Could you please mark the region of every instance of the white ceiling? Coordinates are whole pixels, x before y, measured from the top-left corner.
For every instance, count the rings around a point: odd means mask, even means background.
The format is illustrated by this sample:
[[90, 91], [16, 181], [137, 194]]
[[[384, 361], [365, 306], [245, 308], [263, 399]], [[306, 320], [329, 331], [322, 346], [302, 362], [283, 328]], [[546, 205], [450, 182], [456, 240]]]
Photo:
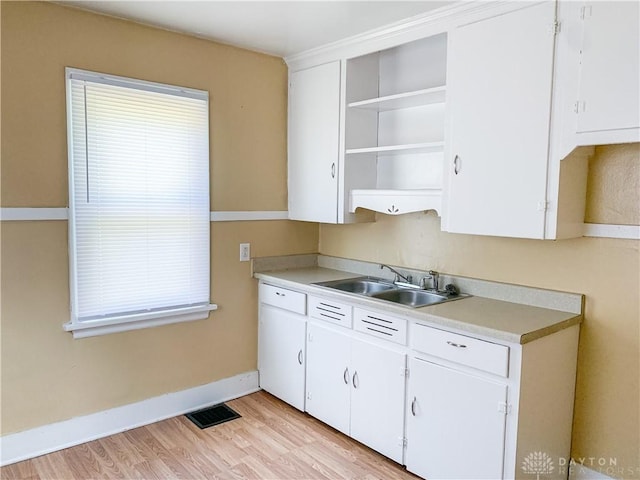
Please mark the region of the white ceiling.
[[163, 1], [153, 0], [139, 1], [82, 1], [60, 1], [65, 5], [102, 13], [197, 36], [273, 55], [284, 57], [377, 28], [455, 2], [430, 0], [422, 1], [221, 1]]

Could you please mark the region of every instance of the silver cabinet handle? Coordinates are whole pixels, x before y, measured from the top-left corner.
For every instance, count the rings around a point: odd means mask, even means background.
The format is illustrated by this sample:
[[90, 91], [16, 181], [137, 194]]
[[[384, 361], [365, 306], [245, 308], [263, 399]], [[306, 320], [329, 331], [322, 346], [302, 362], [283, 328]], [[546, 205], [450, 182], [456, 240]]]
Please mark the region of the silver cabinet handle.
[[460, 164], [460, 159], [459, 155], [456, 155], [454, 159], [454, 174], [457, 175], [459, 174], [461, 165]]
[[415, 408], [416, 406], [417, 398], [414, 396], [413, 400], [411, 404], [411, 410], [412, 416], [416, 417], [416, 412]]
[[352, 383], [354, 388], [359, 388], [359, 380], [357, 371], [356, 371], [353, 376]]
[[276, 292], [277, 297], [278, 296], [284, 297], [287, 295], [285, 294], [280, 292]]
[[301, 365], [303, 364], [302, 349], [299, 350], [297, 358], [298, 359], [298, 363]]
[[467, 348], [467, 346], [463, 344], [460, 344], [449, 341], [447, 341], [447, 344], [454, 347], [459, 348]]
[[349, 374], [348, 367], [344, 369], [343, 377], [344, 383], [348, 385], [349, 383]]
[[336, 164], [334, 163], [336, 162], [332, 163], [331, 168], [331, 177], [334, 178], [335, 178], [335, 170]]

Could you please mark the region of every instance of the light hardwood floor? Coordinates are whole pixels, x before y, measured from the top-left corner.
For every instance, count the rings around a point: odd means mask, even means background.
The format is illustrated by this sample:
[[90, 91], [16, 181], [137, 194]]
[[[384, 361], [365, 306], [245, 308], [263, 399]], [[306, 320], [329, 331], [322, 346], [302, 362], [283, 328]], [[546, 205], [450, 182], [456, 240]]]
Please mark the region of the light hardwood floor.
[[307, 415], [298, 411], [265, 392], [258, 392], [226, 403], [243, 417], [208, 429], [200, 430], [183, 416], [177, 417], [1, 468], [0, 473], [2, 479], [128, 479], [319, 479], [323, 480], [344, 479], [373, 480], [378, 479], [419, 479], [399, 465]]

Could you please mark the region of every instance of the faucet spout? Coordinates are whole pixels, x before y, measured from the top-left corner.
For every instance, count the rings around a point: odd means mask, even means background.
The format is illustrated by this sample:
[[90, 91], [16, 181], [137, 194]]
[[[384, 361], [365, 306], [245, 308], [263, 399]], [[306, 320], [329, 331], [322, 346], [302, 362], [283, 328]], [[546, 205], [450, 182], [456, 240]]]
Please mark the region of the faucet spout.
[[413, 276], [409, 275], [406, 276], [400, 273], [392, 267], [385, 264], [380, 264], [380, 269], [382, 269], [386, 268], [395, 274], [395, 277], [394, 282], [396, 282], [400, 281], [400, 279], [404, 280], [407, 284], [412, 282], [412, 277]]
[[439, 291], [439, 274], [437, 271], [429, 270], [428, 272], [431, 277], [433, 282], [432, 286], [434, 291], [437, 292]]

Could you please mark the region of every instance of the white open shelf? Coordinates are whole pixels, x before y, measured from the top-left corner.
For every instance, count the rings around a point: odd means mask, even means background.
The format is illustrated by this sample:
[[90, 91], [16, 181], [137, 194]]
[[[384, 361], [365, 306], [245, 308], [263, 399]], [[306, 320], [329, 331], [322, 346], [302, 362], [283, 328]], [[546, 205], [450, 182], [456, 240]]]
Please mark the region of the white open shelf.
[[441, 212], [442, 198], [442, 190], [438, 188], [431, 189], [404, 189], [400, 190], [388, 189], [355, 189], [350, 191], [350, 211], [354, 213], [357, 208], [363, 208], [387, 214], [396, 215], [407, 213], [431, 210], [435, 210], [439, 213]]
[[444, 142], [428, 142], [426, 143], [405, 144], [399, 145], [392, 145], [361, 148], [347, 149], [345, 153], [349, 155], [356, 154], [376, 153], [394, 155], [392, 154], [415, 153], [421, 153], [442, 152], [444, 148]]
[[446, 98], [446, 86], [437, 87], [402, 93], [348, 103], [348, 108], [356, 108], [373, 110], [378, 111], [387, 111], [404, 108], [440, 103], [444, 103]]

